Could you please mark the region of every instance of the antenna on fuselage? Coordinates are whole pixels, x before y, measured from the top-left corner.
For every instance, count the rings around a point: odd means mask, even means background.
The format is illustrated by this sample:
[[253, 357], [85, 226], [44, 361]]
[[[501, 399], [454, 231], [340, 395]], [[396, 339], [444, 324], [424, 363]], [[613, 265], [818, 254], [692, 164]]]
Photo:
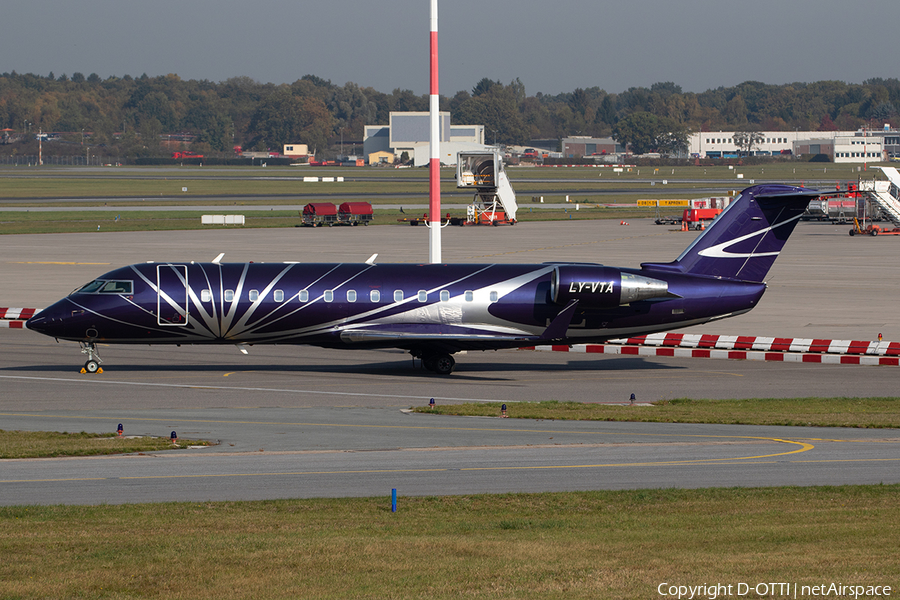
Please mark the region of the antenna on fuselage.
[[220, 262], [226, 253], [222, 252], [217, 257], [213, 259], [212, 263], [215, 264], [220, 264]]
[[370, 258], [365, 261], [365, 264], [371, 265], [375, 265], [375, 260], [378, 255], [379, 254], [375, 253]]

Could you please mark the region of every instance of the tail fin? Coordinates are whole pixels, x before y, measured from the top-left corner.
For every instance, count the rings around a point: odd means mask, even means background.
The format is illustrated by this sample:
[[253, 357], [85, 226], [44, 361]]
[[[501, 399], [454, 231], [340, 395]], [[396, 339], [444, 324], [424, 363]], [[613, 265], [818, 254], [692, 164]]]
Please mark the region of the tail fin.
[[810, 201], [823, 193], [818, 191], [799, 187], [772, 184], [755, 186], [745, 189], [719, 216], [674, 262], [662, 264], [648, 263], [641, 264], [644, 269], [762, 282]]

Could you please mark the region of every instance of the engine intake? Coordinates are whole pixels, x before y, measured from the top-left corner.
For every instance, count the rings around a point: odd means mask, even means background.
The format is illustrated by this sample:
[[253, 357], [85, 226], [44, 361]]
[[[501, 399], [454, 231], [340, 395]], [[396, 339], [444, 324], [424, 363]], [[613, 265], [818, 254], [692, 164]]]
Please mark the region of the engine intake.
[[610, 308], [642, 300], [670, 297], [667, 282], [630, 273], [624, 273], [614, 268], [599, 266], [566, 265], [554, 267], [551, 285], [551, 295], [553, 302], [563, 305], [577, 299], [581, 308]]

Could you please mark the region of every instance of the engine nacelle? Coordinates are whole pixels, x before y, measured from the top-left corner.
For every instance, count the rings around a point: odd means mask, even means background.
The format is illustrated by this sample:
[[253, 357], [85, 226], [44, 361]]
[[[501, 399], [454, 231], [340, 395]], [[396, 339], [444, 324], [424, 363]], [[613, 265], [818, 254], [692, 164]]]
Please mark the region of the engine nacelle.
[[572, 300], [578, 300], [581, 308], [611, 308], [641, 300], [669, 297], [667, 282], [629, 273], [624, 273], [617, 269], [608, 267], [588, 265], [562, 265], [554, 268], [551, 285], [551, 297], [556, 304], [566, 305]]

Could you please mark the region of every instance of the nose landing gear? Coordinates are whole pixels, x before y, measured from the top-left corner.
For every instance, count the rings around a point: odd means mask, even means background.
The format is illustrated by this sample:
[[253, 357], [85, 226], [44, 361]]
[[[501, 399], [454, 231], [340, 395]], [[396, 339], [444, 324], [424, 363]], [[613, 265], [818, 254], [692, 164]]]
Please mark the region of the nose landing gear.
[[87, 355], [88, 359], [81, 370], [81, 373], [87, 373], [91, 374], [96, 373], [102, 373], [103, 370], [100, 366], [102, 360], [99, 356], [98, 350], [95, 342], [80, 342], [81, 348], [81, 353]]

